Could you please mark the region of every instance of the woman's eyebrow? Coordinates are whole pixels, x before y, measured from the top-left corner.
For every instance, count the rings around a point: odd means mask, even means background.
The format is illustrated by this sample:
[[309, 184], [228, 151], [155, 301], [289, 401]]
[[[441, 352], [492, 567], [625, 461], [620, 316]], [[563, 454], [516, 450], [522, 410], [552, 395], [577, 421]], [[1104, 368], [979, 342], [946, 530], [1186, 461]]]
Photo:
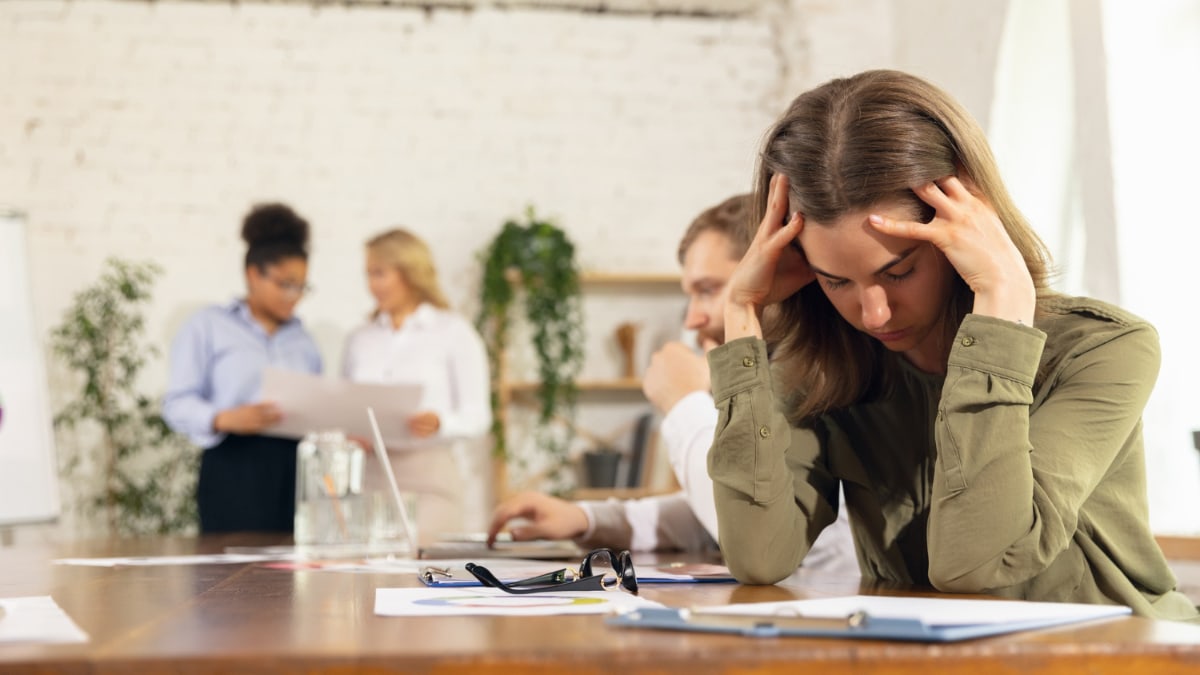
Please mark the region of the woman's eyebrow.
[[[873, 274], [877, 275], [900, 263], [906, 259], [918, 249], [920, 244], [911, 247], [903, 251], [888, 262], [876, 270]], [[810, 263], [809, 266], [813, 272], [834, 280], [843, 280], [846, 279], [822, 270]]]
[[890, 261], [876, 270], [874, 274], [879, 274], [898, 264], [907, 258], [919, 248], [919, 245], [915, 245], [900, 253]]

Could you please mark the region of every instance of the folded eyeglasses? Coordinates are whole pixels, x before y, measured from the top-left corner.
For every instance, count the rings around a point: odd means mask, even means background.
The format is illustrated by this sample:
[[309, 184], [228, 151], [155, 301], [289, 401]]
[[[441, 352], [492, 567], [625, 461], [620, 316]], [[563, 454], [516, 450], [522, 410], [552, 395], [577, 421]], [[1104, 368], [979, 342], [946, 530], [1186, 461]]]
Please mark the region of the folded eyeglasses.
[[[638, 595], [638, 585], [634, 568], [629, 550], [617, 552], [610, 548], [599, 548], [588, 552], [578, 570], [565, 568], [534, 577], [505, 583], [485, 567], [469, 562], [464, 567], [484, 586], [497, 588], [505, 592], [515, 594], [527, 594], [544, 592], [601, 591], [611, 590], [619, 586], [634, 595]], [[593, 570], [594, 561], [597, 567], [606, 566], [612, 569], [613, 576], [602, 569], [598, 573]]]

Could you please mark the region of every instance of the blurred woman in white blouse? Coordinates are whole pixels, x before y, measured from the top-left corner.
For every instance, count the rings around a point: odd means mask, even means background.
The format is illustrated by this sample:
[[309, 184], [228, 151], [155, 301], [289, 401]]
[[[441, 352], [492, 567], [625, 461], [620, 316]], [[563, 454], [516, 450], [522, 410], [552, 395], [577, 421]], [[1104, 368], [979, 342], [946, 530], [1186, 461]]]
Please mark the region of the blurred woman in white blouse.
[[[389, 448], [389, 457], [400, 488], [418, 493], [417, 512], [418, 528], [423, 537], [475, 527], [485, 515], [487, 478], [471, 468], [476, 464], [468, 441], [482, 437], [491, 425], [489, 372], [485, 346], [473, 326], [462, 316], [450, 309], [439, 284], [430, 249], [420, 238], [400, 228], [375, 236], [366, 243], [366, 274], [376, 307], [369, 320], [347, 337], [342, 364], [343, 376], [362, 383], [421, 385], [422, 395], [418, 411], [407, 420], [410, 433], [418, 442], [411, 448]], [[377, 474], [368, 482], [383, 487], [387, 478]]]

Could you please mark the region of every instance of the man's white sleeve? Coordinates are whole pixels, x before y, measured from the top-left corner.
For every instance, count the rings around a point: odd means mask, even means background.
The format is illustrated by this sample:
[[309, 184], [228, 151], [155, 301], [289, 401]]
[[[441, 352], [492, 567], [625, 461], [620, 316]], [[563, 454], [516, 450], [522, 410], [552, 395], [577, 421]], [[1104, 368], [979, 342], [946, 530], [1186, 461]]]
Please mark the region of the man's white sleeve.
[[662, 441], [667, 450], [670, 464], [694, 516], [713, 540], [717, 540], [717, 521], [712, 481], [707, 471], [707, 455], [712, 444], [718, 417], [713, 398], [708, 392], [698, 391], [685, 396], [670, 409], [662, 422], [660, 432]]

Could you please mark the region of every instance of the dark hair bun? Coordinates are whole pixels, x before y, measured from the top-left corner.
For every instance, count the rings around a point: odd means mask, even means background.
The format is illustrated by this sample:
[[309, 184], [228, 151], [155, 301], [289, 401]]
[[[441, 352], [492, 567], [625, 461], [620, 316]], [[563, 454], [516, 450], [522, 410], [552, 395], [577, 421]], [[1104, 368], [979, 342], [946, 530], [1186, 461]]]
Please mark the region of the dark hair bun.
[[282, 202], [256, 205], [244, 218], [241, 235], [250, 248], [267, 245], [282, 245], [301, 249], [305, 249], [309, 240], [309, 223]]

